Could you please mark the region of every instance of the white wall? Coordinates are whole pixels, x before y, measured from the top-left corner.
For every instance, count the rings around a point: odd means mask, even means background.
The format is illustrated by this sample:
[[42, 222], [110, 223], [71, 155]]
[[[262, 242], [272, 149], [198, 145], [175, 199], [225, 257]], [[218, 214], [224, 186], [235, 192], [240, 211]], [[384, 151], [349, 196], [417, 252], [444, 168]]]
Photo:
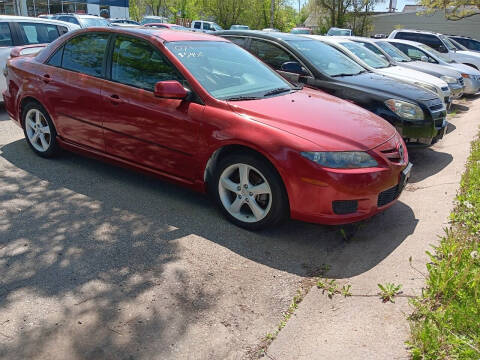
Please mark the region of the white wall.
[[100, 5], [96, 4], [91, 4], [87, 3], [87, 13], [93, 15], [100, 15]]
[[110, 18], [129, 18], [129, 9], [125, 7], [111, 6], [110, 7]]

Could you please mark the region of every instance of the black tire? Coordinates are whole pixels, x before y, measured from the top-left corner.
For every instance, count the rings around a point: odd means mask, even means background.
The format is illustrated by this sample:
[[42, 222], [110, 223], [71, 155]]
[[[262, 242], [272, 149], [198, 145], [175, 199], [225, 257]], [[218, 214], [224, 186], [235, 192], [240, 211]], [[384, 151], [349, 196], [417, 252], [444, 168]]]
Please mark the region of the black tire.
[[[289, 215], [289, 206], [288, 197], [281, 178], [275, 169], [270, 163], [259, 156], [249, 153], [234, 153], [225, 157], [219, 161], [214, 170], [212, 178], [209, 182], [209, 192], [214, 199], [217, 205], [226, 218], [237, 226], [250, 230], [260, 230], [280, 223], [285, 220]], [[220, 179], [225, 170], [237, 164], [245, 164], [253, 168], [250, 171], [250, 176], [261, 180], [260, 185], [264, 182], [258, 175], [257, 170], [260, 174], [265, 179], [269, 186], [271, 191], [271, 195], [263, 195], [253, 196], [256, 200], [261, 200], [257, 196], [265, 196], [271, 199], [270, 206], [264, 207], [268, 210], [266, 214], [261, 220], [252, 222], [243, 221], [232, 215], [226, 208], [222, 201], [219, 186]], [[248, 212], [250, 208], [248, 204], [244, 204], [248, 208], [241, 207]], [[232, 199], [236, 199], [234, 192], [230, 192]]]
[[[22, 111], [22, 122], [25, 138], [27, 143], [34, 153], [42, 157], [46, 158], [50, 158], [55, 156], [59, 153], [60, 149], [57, 139], [57, 135], [55, 127], [47, 111], [38, 103], [32, 101], [25, 105]], [[43, 136], [48, 136], [48, 148], [42, 151], [32, 144], [31, 139], [29, 138], [27, 126], [27, 115], [33, 110], [40, 112], [43, 117], [40, 121], [47, 123], [50, 131], [49, 135], [48, 133]]]

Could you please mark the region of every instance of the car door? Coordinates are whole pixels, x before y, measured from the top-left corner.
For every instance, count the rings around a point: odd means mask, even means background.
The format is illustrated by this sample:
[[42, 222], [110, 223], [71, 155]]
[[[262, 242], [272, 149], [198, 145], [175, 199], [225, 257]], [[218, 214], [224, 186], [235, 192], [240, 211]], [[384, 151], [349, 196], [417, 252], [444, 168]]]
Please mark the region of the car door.
[[180, 73], [157, 48], [145, 40], [125, 35], [117, 35], [114, 40], [113, 47], [109, 62], [109, 80], [102, 89], [102, 107], [105, 113], [103, 124], [105, 135], [106, 152], [123, 159], [185, 179], [191, 179], [199, 164], [195, 160], [204, 105], [199, 101], [159, 98], [154, 96], [154, 86], [159, 81], [176, 80], [182, 82], [187, 88], [188, 85]]
[[102, 125], [102, 118], [100, 94], [100, 89], [104, 81], [104, 77], [107, 45], [110, 35], [106, 33], [89, 33], [76, 36], [69, 40], [66, 44], [59, 48], [47, 62], [43, 76], [45, 84], [43, 90], [49, 102], [49, 106], [54, 112], [55, 125], [60, 136], [68, 141], [98, 150], [104, 151], [104, 145]]

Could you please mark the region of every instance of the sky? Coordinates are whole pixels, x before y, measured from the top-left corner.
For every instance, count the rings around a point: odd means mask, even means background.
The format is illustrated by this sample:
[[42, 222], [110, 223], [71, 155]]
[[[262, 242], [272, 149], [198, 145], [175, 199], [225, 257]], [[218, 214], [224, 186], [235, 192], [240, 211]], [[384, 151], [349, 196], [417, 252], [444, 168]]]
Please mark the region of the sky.
[[[415, 0], [397, 0], [397, 11], [402, 11], [404, 6], [408, 4], [415, 4], [418, 2]], [[375, 11], [386, 11], [389, 5], [389, 0], [386, 0], [382, 3], [380, 3], [375, 6]], [[298, 0], [291, 0], [291, 4], [296, 8], [298, 8]], [[308, 0], [300, 0], [300, 2], [301, 6], [302, 6], [308, 2]]]

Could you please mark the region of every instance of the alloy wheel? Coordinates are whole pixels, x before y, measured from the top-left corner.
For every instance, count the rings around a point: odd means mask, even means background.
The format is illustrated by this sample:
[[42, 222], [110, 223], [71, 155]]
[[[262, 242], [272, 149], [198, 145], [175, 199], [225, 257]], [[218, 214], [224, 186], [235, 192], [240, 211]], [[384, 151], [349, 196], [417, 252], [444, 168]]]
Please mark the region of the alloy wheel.
[[37, 151], [41, 152], [45, 152], [49, 149], [52, 139], [51, 134], [51, 130], [47, 120], [40, 110], [36, 109], [32, 109], [27, 112], [25, 119], [25, 128], [28, 139], [30, 143]]

